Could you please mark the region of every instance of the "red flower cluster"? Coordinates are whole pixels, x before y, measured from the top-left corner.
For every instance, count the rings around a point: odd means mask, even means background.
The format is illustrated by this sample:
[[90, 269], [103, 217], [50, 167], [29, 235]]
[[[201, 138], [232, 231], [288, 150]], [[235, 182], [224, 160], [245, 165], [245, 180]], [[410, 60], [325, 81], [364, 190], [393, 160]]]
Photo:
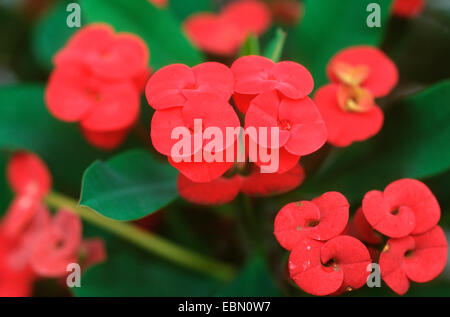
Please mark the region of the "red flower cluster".
[[[245, 128], [279, 128], [279, 137], [277, 141], [270, 138], [262, 138], [260, 132], [257, 136], [249, 134], [249, 142], [267, 149], [279, 151], [279, 173], [283, 173], [297, 164], [301, 156], [313, 153], [323, 146], [327, 138], [327, 130], [320, 114], [314, 103], [308, 96], [314, 87], [313, 79], [308, 70], [301, 65], [290, 61], [284, 61], [276, 63], [267, 58], [259, 56], [244, 56], [234, 62], [231, 68], [235, 77], [234, 98], [237, 108], [245, 114]], [[259, 155], [255, 157], [255, 153], [249, 152], [250, 157], [259, 167], [267, 167]]]
[[[304, 177], [303, 169], [297, 164], [301, 156], [314, 152], [326, 142], [326, 128], [313, 102], [307, 96], [313, 89], [312, 75], [302, 66], [293, 62], [285, 62], [275, 63], [266, 58], [258, 56], [246, 56], [235, 61], [230, 70], [227, 66], [214, 62], [203, 63], [192, 68], [181, 64], [169, 65], [155, 72], [148, 82], [146, 88], [146, 95], [149, 103], [156, 111], [153, 116], [151, 124], [151, 139], [156, 150], [169, 158], [169, 162], [181, 172], [178, 183], [179, 190], [182, 196], [191, 201], [204, 204], [223, 203], [232, 200], [240, 191], [250, 195], [264, 195], [284, 192], [300, 185]], [[237, 107], [244, 112], [248, 109], [245, 120], [245, 128], [280, 128], [279, 140], [272, 139], [267, 134], [265, 140], [258, 135], [246, 134], [240, 135], [241, 123], [229, 100], [232, 96], [235, 101], [240, 98], [248, 99], [248, 105], [237, 103]], [[279, 150], [279, 169], [270, 172], [277, 174], [260, 173], [237, 158], [241, 155], [263, 168], [271, 164], [260, 156], [262, 148], [269, 153]], [[218, 128], [224, 137], [219, 146], [211, 146], [213, 136], [205, 138], [202, 133], [211, 127]], [[188, 148], [178, 149], [177, 145], [182, 134], [186, 134], [191, 141]], [[241, 149], [241, 137], [246, 140], [245, 147]], [[230, 138], [227, 132], [228, 127], [234, 131]], [[233, 149], [231, 159], [227, 153], [229, 149]], [[180, 134], [173, 134], [178, 128], [182, 128]], [[208, 161], [205, 157], [221, 158]]]
[[400, 17], [413, 17], [417, 16], [422, 13], [424, 9], [426, 1], [424, 0], [394, 0], [393, 5], [393, 14]]
[[81, 264], [84, 268], [90, 265], [103, 261], [105, 257], [103, 242], [98, 239], [82, 240], [80, 219], [73, 213], [63, 210], [59, 211], [53, 219], [42, 200], [51, 188], [51, 177], [45, 164], [36, 156], [30, 153], [18, 152], [12, 158], [7, 169], [8, 180], [16, 196], [0, 225], [0, 296], [31, 296], [33, 282], [40, 277], [63, 277], [66, 273], [67, 264], [79, 262], [80, 256], [86, 257]]
[[243, 43], [249, 34], [261, 35], [269, 26], [271, 21], [269, 9], [264, 3], [254, 0], [243, 0], [228, 4], [219, 15], [208, 13], [198, 13], [191, 16], [184, 22], [184, 28], [188, 36], [193, 42], [198, 47], [206, 52], [218, 55], [233, 55]]
[[394, 63], [382, 52], [376, 48], [368, 46], [356, 46], [341, 51], [332, 58], [327, 67], [327, 74], [332, 83], [320, 88], [315, 95], [314, 100], [326, 124], [328, 131], [328, 142], [336, 146], [345, 147], [356, 141], [363, 141], [378, 133], [383, 124], [383, 114], [381, 110], [375, 103], [374, 98], [386, 96], [395, 86], [398, 80], [398, 72]]
[[63, 49], [54, 57], [55, 69], [51, 75], [46, 91], [45, 98], [48, 109], [52, 115], [60, 120], [68, 122], [79, 122], [83, 134], [90, 143], [100, 148], [111, 149], [121, 144], [139, 115], [139, 96], [150, 73], [148, 66], [149, 52], [145, 43], [138, 37], [132, 34], [124, 33], [115, 34], [110, 26], [102, 24], [93, 24], [83, 28], [74, 35]]
[[[434, 196], [423, 183], [412, 179], [402, 179], [389, 184], [384, 191], [370, 191], [364, 197], [362, 207], [357, 210], [351, 222], [347, 226], [349, 204], [340, 193], [330, 192], [312, 200], [289, 204], [282, 208], [276, 217], [274, 227], [275, 236], [281, 245], [292, 252], [289, 261], [290, 275], [303, 290], [314, 295], [340, 294], [344, 291], [357, 289], [365, 284], [368, 275], [367, 264], [378, 259], [382, 278], [392, 290], [401, 295], [407, 292], [411, 281], [422, 283], [427, 282], [437, 277], [444, 269], [447, 259], [448, 246], [444, 232], [437, 224], [440, 217], [440, 208]], [[359, 240], [365, 242], [368, 246], [364, 246]]]
[[359, 238], [373, 245], [382, 245], [384, 236], [388, 239], [381, 252], [379, 262], [383, 279], [397, 294], [405, 294], [409, 288], [409, 280], [420, 283], [428, 282], [438, 276], [444, 268], [447, 260], [447, 242], [444, 232], [437, 224], [440, 218], [440, 207], [435, 197], [425, 184], [413, 179], [402, 179], [389, 184], [383, 192], [374, 190], [367, 193], [363, 199], [362, 208], [358, 211], [353, 224]]
[[289, 259], [289, 272], [291, 277], [302, 290], [314, 295], [335, 295], [362, 287], [365, 283], [368, 275], [367, 267], [371, 261], [369, 252], [362, 242], [353, 237], [341, 234], [346, 227], [349, 215], [349, 204], [344, 196], [337, 192], [329, 192], [311, 201], [302, 201], [288, 204], [282, 208], [276, 217], [274, 225], [274, 234], [281, 245], [291, 251]]

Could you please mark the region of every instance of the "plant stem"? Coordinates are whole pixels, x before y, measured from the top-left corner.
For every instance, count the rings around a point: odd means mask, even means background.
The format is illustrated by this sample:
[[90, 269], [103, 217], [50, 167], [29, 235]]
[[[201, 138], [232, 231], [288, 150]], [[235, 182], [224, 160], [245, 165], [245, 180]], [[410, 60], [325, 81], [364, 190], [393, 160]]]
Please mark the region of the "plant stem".
[[66, 208], [80, 216], [84, 220], [116, 235], [148, 251], [161, 257], [183, 266], [208, 275], [222, 281], [229, 281], [234, 275], [234, 269], [228, 265], [179, 246], [159, 236], [141, 229], [129, 223], [117, 221], [104, 217], [90, 209], [86, 207], [79, 206], [76, 201], [71, 198], [55, 192], [51, 192], [46, 198], [47, 204], [54, 208]]

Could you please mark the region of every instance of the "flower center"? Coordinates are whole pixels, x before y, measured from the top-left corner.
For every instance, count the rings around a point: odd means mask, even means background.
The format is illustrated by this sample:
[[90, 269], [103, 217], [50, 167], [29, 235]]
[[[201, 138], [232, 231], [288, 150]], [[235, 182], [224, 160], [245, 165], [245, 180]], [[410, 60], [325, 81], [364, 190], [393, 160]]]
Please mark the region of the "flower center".
[[285, 120], [278, 120], [278, 127], [282, 130], [290, 130], [291, 128], [291, 124], [289, 120], [283, 119]]
[[369, 69], [366, 65], [353, 66], [343, 62], [336, 62], [334, 65], [333, 70], [335, 74], [343, 84], [349, 85], [356, 86], [360, 85], [367, 77], [369, 73]]
[[341, 109], [347, 112], [359, 112], [361, 113], [369, 111], [374, 105], [374, 100], [372, 94], [367, 90], [358, 86], [340, 85], [338, 91], [338, 102]]

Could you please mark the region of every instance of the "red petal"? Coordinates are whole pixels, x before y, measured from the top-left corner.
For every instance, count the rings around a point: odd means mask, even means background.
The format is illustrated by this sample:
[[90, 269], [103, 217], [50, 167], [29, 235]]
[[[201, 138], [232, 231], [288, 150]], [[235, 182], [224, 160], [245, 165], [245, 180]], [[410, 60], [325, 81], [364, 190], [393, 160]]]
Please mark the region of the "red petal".
[[200, 162], [195, 162], [193, 157], [190, 162], [180, 161], [182, 162], [174, 162], [169, 155], [169, 163], [177, 169], [181, 173], [189, 179], [194, 182], [206, 183], [211, 181], [223, 175], [229, 168], [233, 166], [234, 162], [213, 162], [209, 163], [204, 161]]
[[448, 245], [445, 234], [441, 227], [437, 226], [427, 232], [413, 237], [415, 241], [415, 248], [411, 256], [404, 258], [404, 270], [409, 279], [415, 282], [424, 283], [432, 280], [438, 276], [444, 269], [447, 262], [448, 250]]
[[245, 39], [246, 33], [241, 31], [238, 26], [231, 21], [220, 17], [216, 15], [207, 13], [198, 13], [187, 18], [184, 23], [184, 30], [191, 41], [200, 49], [212, 54], [226, 56], [233, 55]]
[[[208, 128], [213, 129], [220, 129], [223, 138], [221, 141], [222, 146], [213, 147], [215, 152], [219, 152], [234, 145], [237, 139], [237, 135], [234, 134], [234, 138], [227, 138], [226, 130], [238, 128], [240, 127], [240, 122], [238, 117], [231, 105], [225, 100], [212, 93], [197, 93], [197, 94], [189, 96], [185, 105], [182, 110], [183, 119], [185, 126], [189, 128], [193, 127], [196, 119], [201, 119], [204, 130], [203, 137], [205, 140], [207, 137]], [[214, 136], [219, 139], [219, 134]]]
[[337, 95], [338, 85], [331, 84], [318, 89], [314, 97], [314, 101], [326, 125], [328, 133], [328, 142], [333, 145], [341, 147], [349, 146], [352, 142], [366, 140], [379, 132], [383, 124], [383, 112], [376, 106], [365, 112], [349, 112], [343, 111], [339, 105]]
[[8, 209], [5, 217], [2, 222], [1, 228], [4, 235], [9, 238], [19, 237], [27, 227], [32, 219], [35, 215], [41, 203], [40, 198], [33, 194], [22, 194], [14, 199]]
[[14, 192], [19, 195], [25, 195], [30, 194], [39, 197], [45, 196], [50, 190], [52, 181], [50, 173], [44, 162], [36, 155], [29, 152], [19, 151], [12, 156], [7, 167], [7, 179]]
[[337, 192], [328, 192], [310, 202], [304, 201], [289, 204], [283, 207], [275, 218], [274, 229], [275, 236], [282, 246], [288, 249], [293, 249], [302, 239], [309, 238], [324, 241], [332, 238], [340, 234], [345, 228], [347, 224], [349, 205], [345, 197], [341, 194]]
[[90, 113], [83, 118], [81, 122], [82, 128], [87, 130], [103, 132], [120, 130], [128, 128], [133, 125], [137, 118], [139, 113], [139, 106], [140, 104], [139, 95], [132, 83], [127, 83], [105, 84], [99, 87], [99, 96], [95, 107], [91, 109]]
[[367, 267], [371, 262], [371, 258], [366, 246], [357, 239], [349, 236], [337, 236], [324, 244], [321, 250], [321, 259], [322, 263], [326, 263], [331, 260], [335, 262], [337, 266], [335, 269], [343, 270], [343, 281], [341, 286], [337, 293], [343, 292], [347, 290], [354, 290], [360, 288], [366, 283], [369, 272], [367, 271]]
[[151, 77], [147, 84], [145, 93], [149, 104], [156, 110], [160, 110], [175, 107], [179, 107], [184, 106], [186, 99], [182, 92], [185, 87], [189, 87], [195, 85], [195, 78], [191, 68], [183, 64], [173, 64], [164, 67], [155, 72]]
[[196, 81], [195, 88], [189, 89], [185, 89], [184, 93], [186, 94], [192, 91], [204, 92], [209, 93], [214, 93], [218, 95], [223, 97], [225, 100], [229, 100], [233, 92], [234, 80], [233, 74], [229, 68], [223, 64], [215, 62], [207, 62], [198, 65], [192, 68]]
[[243, 56], [238, 59], [232, 64], [231, 69], [235, 78], [235, 86], [234, 88], [235, 92], [242, 94], [258, 94], [271, 89], [274, 85], [274, 81], [269, 79], [271, 71], [275, 64], [273, 61], [265, 57], [259, 56]]
[[344, 274], [343, 270], [331, 270], [323, 266], [321, 262], [321, 250], [324, 243], [307, 239], [301, 241], [291, 253], [289, 259], [289, 269], [291, 277], [302, 290], [313, 295], [322, 296], [331, 294], [337, 291], [340, 287], [344, 279]]
[[314, 85], [313, 77], [307, 69], [303, 66], [297, 63], [290, 61], [283, 61], [276, 64], [271, 73], [274, 78], [278, 81], [278, 83], [275, 88], [287, 97], [293, 99], [297, 99], [302, 98], [308, 95], [312, 92]]
[[295, 165], [293, 168], [286, 172], [282, 173], [261, 173], [257, 167], [251, 174], [243, 178], [243, 182], [241, 190], [244, 194], [251, 196], [266, 196], [276, 194], [280, 194], [291, 191], [297, 187], [303, 182], [305, 175], [303, 168], [299, 165]]
[[356, 212], [353, 219], [353, 223], [356, 230], [356, 235], [355, 237], [365, 242], [370, 244], [377, 245], [382, 242], [382, 238], [370, 225], [365, 218], [361, 206]]
[[95, 106], [95, 99], [90, 93], [91, 89], [90, 74], [81, 67], [69, 64], [62, 67], [57, 67], [52, 73], [46, 88], [45, 95], [45, 99], [46, 105], [50, 113], [57, 118], [63, 121], [72, 122], [79, 121], [91, 108]]
[[89, 129], [81, 129], [83, 135], [90, 144], [98, 148], [105, 150], [111, 150], [116, 148], [122, 144], [125, 140], [128, 134], [129, 130], [130, 129], [126, 129], [114, 131], [101, 132], [88, 130]]
[[300, 100], [282, 99], [279, 109], [278, 118], [279, 121], [289, 121], [291, 126], [289, 133], [289, 138], [284, 146], [286, 150], [292, 154], [301, 156], [309, 154], [316, 151], [323, 146], [327, 139], [327, 130], [319, 112], [314, 103], [310, 98], [306, 97]]
[[114, 31], [111, 26], [103, 23], [95, 23], [84, 27], [77, 31], [70, 39], [66, 46], [54, 56], [54, 62], [56, 66], [70, 64], [74, 62], [80, 63], [90, 59], [98, 52], [113, 41]]
[[190, 180], [181, 174], [179, 174], [177, 183], [180, 196], [189, 201], [197, 204], [208, 205], [219, 205], [227, 203], [233, 200], [238, 195], [241, 185], [241, 177], [238, 175], [230, 178], [220, 177], [208, 183], [197, 183]]
[[87, 239], [82, 241], [79, 252], [85, 257], [83, 263], [83, 269], [86, 269], [94, 265], [105, 261], [107, 256], [106, 251], [105, 244], [103, 240], [98, 238]]
[[149, 51], [144, 41], [139, 37], [133, 34], [126, 33], [122, 33], [115, 36], [113, 40], [107, 46], [96, 52], [89, 61], [92, 71], [104, 78], [121, 79], [129, 78], [135, 76], [147, 68], [149, 57]]
[[278, 114], [280, 101], [275, 91], [267, 91], [253, 99], [245, 117], [245, 131], [250, 140], [265, 148], [280, 148], [284, 146], [288, 140], [289, 134], [287, 131], [279, 129], [279, 136], [278, 140], [272, 140], [272, 128], [278, 128]]
[[309, 94], [313, 88], [313, 80], [311, 75], [307, 69], [301, 65], [293, 62], [285, 61], [276, 64], [269, 59], [261, 56], [244, 56], [235, 61], [231, 68], [235, 76], [235, 92], [242, 94], [258, 94], [266, 91], [275, 89], [287, 97], [295, 99], [302, 98]]
[[258, 1], [250, 0], [245, 0], [231, 3], [224, 8], [221, 15], [223, 18], [233, 22], [243, 33], [247, 34], [252, 33], [256, 35], [259, 35], [265, 31], [269, 27], [271, 20], [270, 12], [267, 6], [263, 3]]
[[366, 46], [355, 46], [343, 50], [338, 53], [332, 58], [327, 67], [327, 73], [330, 80], [337, 83], [339, 81], [333, 70], [336, 63], [345, 63], [351, 66], [367, 66], [369, 69], [369, 73], [366, 79], [362, 83], [362, 87], [370, 90], [375, 97], [382, 97], [390, 93], [390, 91], [394, 88], [398, 81], [398, 71], [396, 66], [389, 57], [376, 47]]

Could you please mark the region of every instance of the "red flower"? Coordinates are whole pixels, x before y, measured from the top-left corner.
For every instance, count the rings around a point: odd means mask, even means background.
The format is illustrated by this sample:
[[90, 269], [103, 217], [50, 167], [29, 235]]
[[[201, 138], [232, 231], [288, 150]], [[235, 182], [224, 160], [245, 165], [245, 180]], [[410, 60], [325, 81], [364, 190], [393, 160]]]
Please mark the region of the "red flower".
[[237, 174], [231, 177], [222, 176], [208, 183], [196, 183], [192, 181], [180, 174], [178, 178], [178, 191], [183, 198], [194, 203], [208, 205], [218, 205], [227, 203], [231, 201], [241, 192], [249, 196], [267, 196], [275, 194], [279, 194], [290, 191], [300, 185], [304, 179], [304, 170], [300, 165], [296, 165], [293, 169], [281, 174], [275, 173], [261, 173], [254, 165], [249, 175], [243, 175]]
[[353, 86], [359, 86], [371, 92], [374, 97], [382, 97], [388, 94], [394, 88], [398, 81], [398, 71], [394, 63], [380, 50], [374, 47], [368, 46], [355, 46], [343, 50], [337, 53], [330, 61], [327, 67], [327, 73], [330, 80], [335, 83], [340, 83]]
[[434, 226], [432, 229], [419, 235], [410, 235], [402, 238], [392, 239], [389, 240], [380, 256], [379, 262], [382, 276], [383, 279], [392, 290], [401, 295], [405, 294], [409, 290], [410, 280], [419, 283], [424, 283], [430, 281], [438, 276], [443, 270], [447, 262], [448, 248], [448, 244], [443, 230], [438, 226]]
[[210, 13], [200, 13], [190, 16], [184, 23], [184, 28], [188, 36], [194, 43], [199, 48], [207, 52], [218, 55], [233, 55], [249, 34], [261, 35], [267, 29], [270, 24], [270, 14], [267, 7], [261, 2], [253, 0], [246, 0], [232, 3], [225, 7], [222, 12], [218, 15]]
[[419, 15], [424, 9], [426, 0], [394, 0], [393, 7], [393, 14], [397, 16], [404, 17], [414, 17]]
[[230, 99], [233, 89], [234, 80], [233, 75], [229, 68], [222, 64], [214, 62], [207, 62], [198, 65], [192, 68], [182, 64], [173, 64], [162, 68], [153, 74], [147, 84], [146, 89], [146, 96], [149, 104], [156, 110], [161, 110], [176, 107], [183, 107], [188, 97], [200, 93], [214, 93], [222, 97], [226, 100]]
[[[276, 63], [269, 59], [261, 56], [245, 56], [238, 59], [232, 64], [231, 69], [235, 77], [234, 93], [238, 94], [238, 98], [245, 98], [239, 95], [246, 95], [247, 100], [253, 98], [257, 95], [267, 91], [274, 90], [291, 99], [298, 99], [303, 98], [310, 94], [313, 89], [314, 84], [313, 79], [309, 71], [301, 65], [290, 61], [284, 61]], [[245, 113], [247, 107], [248, 101], [240, 105], [239, 103], [240, 99], [235, 99], [238, 108]]]
[[[252, 143], [264, 148], [279, 151], [279, 167], [278, 172], [281, 173], [290, 169], [297, 163], [301, 156], [306, 155], [318, 150], [326, 141], [327, 135], [327, 131], [324, 123], [313, 101], [308, 96], [301, 99], [295, 100], [282, 97], [275, 91], [267, 91], [253, 99], [245, 117], [245, 128], [249, 138], [250, 148]], [[255, 158], [255, 151], [250, 151], [249, 154], [251, 159], [258, 165], [264, 167], [265, 165], [259, 156]], [[271, 128], [279, 128], [279, 136], [278, 140], [271, 140]], [[268, 128], [267, 134], [267, 138], [261, 137], [260, 128]], [[248, 128], [256, 128], [257, 133], [253, 135], [249, 132]]]
[[[236, 146], [237, 136], [233, 134], [233, 138], [227, 138], [226, 128], [236, 128], [240, 127], [239, 119], [230, 104], [225, 100], [212, 93], [199, 93], [189, 94], [183, 107], [179, 107], [156, 111], [152, 118], [151, 133], [152, 142], [156, 150], [169, 157], [169, 162], [183, 174], [194, 182], [208, 182], [223, 175], [234, 163], [227, 161], [225, 153], [228, 148]], [[179, 140], [171, 138], [175, 128], [187, 135], [190, 140], [189, 149], [182, 149], [175, 153]], [[223, 139], [218, 141], [218, 136], [210, 141], [202, 137], [202, 132], [209, 128], [220, 129]], [[210, 162], [205, 159], [206, 155], [214, 156], [214, 160]], [[212, 146], [211, 142], [220, 141], [220, 145]], [[200, 155], [200, 159], [196, 159], [196, 155]]]
[[115, 34], [113, 28], [106, 24], [92, 24], [81, 29], [75, 33], [63, 49], [56, 54], [54, 58], [54, 62], [57, 67], [64, 66], [68, 63], [77, 63], [82, 64], [90, 70], [94, 75], [102, 78], [116, 80], [137, 78], [142, 72], [146, 70], [149, 58], [149, 51], [144, 41], [136, 35], [129, 33], [121, 33]]
[[413, 179], [403, 179], [390, 183], [383, 192], [375, 190], [368, 192], [364, 197], [362, 205], [362, 209], [365, 217], [370, 225], [376, 230], [385, 235], [392, 238], [400, 238], [411, 234], [415, 235], [423, 233], [434, 227], [438, 223], [440, 216], [440, 207], [435, 197], [425, 184]]
[[301, 243], [306, 240], [312, 240], [325, 241], [337, 236], [343, 232], [347, 224], [349, 215], [349, 203], [343, 195], [337, 192], [328, 192], [310, 201], [303, 201], [290, 203], [283, 207], [277, 215], [274, 224], [274, 233], [279, 243], [285, 248], [289, 250], [293, 250]]
[[366, 89], [334, 84], [330, 84], [318, 89], [314, 97], [314, 101], [318, 108], [326, 125], [328, 133], [328, 142], [334, 146], [345, 147], [356, 141], [363, 141], [373, 136], [379, 132], [383, 124], [383, 112], [375, 103], [370, 93]]
[[336, 295], [348, 291], [354, 290], [363, 286], [366, 282], [368, 275], [367, 266], [372, 262], [367, 248], [357, 239], [349, 236], [337, 236], [326, 242], [320, 242], [315, 240], [307, 239], [300, 241], [292, 251], [289, 258], [289, 271], [291, 277], [301, 289], [308, 293], [320, 296], [332, 294]]
[[140, 92], [143, 88], [143, 83], [149, 75], [149, 70], [147, 66], [149, 54], [145, 43], [135, 35], [122, 33], [115, 34], [110, 26], [96, 24], [85, 27], [76, 33], [62, 50], [54, 58], [56, 68], [51, 75], [45, 94], [45, 98], [48, 109], [57, 119], [68, 122], [79, 122], [83, 133], [88, 141], [99, 148], [110, 149], [120, 145], [139, 115], [139, 98]]

